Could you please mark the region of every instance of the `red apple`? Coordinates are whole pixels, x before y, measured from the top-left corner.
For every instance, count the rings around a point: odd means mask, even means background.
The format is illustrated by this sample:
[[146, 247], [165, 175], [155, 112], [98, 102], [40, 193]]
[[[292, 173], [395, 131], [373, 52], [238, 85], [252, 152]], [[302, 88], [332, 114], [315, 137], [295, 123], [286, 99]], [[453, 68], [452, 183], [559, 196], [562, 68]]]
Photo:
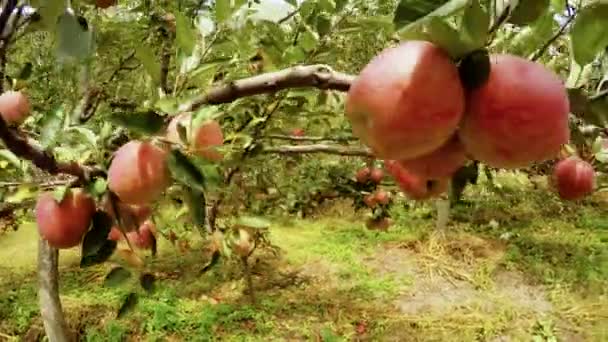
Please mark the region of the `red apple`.
[[583, 198], [592, 193], [595, 188], [595, 172], [593, 166], [587, 162], [575, 156], [573, 156], [568, 158], [561, 160], [555, 165], [552, 177], [552, 181], [555, 188], [556, 188], [560, 198], [566, 200], [578, 200]]
[[449, 177], [465, 164], [467, 160], [464, 147], [460, 141], [457, 135], [456, 135], [440, 148], [428, 154], [417, 158], [406, 160], [400, 160], [399, 163], [410, 172], [420, 177], [432, 179], [445, 178]]
[[568, 123], [568, 116], [570, 109], [568, 95], [564, 85], [557, 75], [540, 64], [521, 57], [504, 54], [491, 55], [491, 71], [487, 83], [469, 93], [467, 105], [467, 113], [462, 121], [459, 131], [459, 136], [467, 152], [472, 158], [480, 161], [491, 167], [510, 169], [526, 167], [534, 163], [546, 161], [557, 157], [563, 144], [568, 143], [570, 135]]
[[440, 47], [430, 42], [413, 40], [403, 42], [396, 46], [385, 49], [368, 63], [353, 82], [347, 95], [345, 109], [346, 115], [352, 126], [353, 134], [370, 147], [377, 158], [398, 160], [414, 158], [430, 153], [443, 145], [456, 131], [463, 116], [465, 105], [465, 95], [457, 67], [447, 53]]

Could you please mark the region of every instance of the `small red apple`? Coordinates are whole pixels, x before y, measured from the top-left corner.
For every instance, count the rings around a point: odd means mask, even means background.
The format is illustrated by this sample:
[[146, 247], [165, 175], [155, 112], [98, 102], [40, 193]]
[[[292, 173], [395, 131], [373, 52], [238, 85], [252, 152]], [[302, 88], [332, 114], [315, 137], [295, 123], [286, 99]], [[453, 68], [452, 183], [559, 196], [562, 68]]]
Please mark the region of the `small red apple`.
[[553, 184], [557, 190], [560, 198], [566, 200], [576, 200], [581, 199], [593, 192], [595, 187], [595, 172], [593, 166], [587, 162], [575, 156], [573, 156], [560, 161], [555, 165], [552, 177]]
[[370, 169], [368, 167], [364, 167], [358, 171], [357, 172], [355, 177], [358, 183], [363, 183], [367, 182], [370, 177], [371, 173]]
[[384, 174], [383, 170], [378, 168], [373, 168], [375, 169], [371, 170], [370, 179], [375, 183], [380, 183], [382, 180], [384, 176]]

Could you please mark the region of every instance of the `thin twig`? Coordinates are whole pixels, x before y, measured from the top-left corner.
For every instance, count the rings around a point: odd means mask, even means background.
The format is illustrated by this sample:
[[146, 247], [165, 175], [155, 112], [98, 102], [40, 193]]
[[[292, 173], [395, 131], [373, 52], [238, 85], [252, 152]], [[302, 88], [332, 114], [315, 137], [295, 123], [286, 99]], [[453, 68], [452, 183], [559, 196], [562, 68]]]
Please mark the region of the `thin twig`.
[[533, 61], [537, 61], [551, 45], [552, 44], [564, 33], [571, 22], [575, 19], [576, 15], [577, 14], [572, 14], [567, 20], [560, 28], [557, 33], [553, 36], [538, 50], [534, 54], [531, 59]]

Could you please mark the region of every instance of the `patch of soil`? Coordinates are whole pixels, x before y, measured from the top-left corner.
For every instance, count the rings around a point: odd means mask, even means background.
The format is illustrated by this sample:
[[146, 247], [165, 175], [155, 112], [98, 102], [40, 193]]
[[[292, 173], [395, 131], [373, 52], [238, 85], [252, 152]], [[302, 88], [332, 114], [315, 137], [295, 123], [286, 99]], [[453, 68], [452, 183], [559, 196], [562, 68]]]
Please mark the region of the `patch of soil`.
[[442, 265], [434, 265], [432, 259], [424, 259], [418, 254], [424, 247], [404, 248], [396, 246], [383, 246], [377, 250], [375, 254], [365, 260], [368, 265], [380, 275], [393, 274], [401, 277], [405, 276], [412, 280], [412, 284], [406, 288], [393, 303], [399, 311], [406, 314], [440, 313], [471, 305], [490, 312], [500, 309], [505, 302], [529, 312], [545, 313], [552, 310], [551, 303], [546, 299], [542, 288], [527, 284], [523, 276], [515, 272], [499, 271], [491, 277], [495, 285], [490, 289], [479, 289], [467, 279], [472, 279], [476, 262], [500, 259], [504, 250], [498, 243], [478, 238], [472, 239], [468, 237], [465, 239], [452, 239], [443, 242], [445, 254], [443, 258], [451, 261], [449, 266], [465, 277], [458, 277], [447, 272], [440, 272]]

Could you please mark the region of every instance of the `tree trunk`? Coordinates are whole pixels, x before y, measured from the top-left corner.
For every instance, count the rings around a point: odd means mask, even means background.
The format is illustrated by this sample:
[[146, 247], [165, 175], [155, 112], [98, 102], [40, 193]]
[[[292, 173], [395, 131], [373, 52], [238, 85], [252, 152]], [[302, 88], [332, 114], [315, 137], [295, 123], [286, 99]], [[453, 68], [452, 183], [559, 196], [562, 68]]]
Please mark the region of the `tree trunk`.
[[437, 217], [436, 222], [436, 231], [444, 232], [447, 226], [449, 220], [450, 208], [450, 199], [441, 198], [436, 200]]
[[46, 334], [50, 342], [66, 342], [71, 341], [64, 315], [59, 295], [59, 291], [58, 254], [58, 250], [50, 246], [44, 239], [40, 238], [38, 248], [38, 264], [39, 286], [39, 298], [40, 310]]

